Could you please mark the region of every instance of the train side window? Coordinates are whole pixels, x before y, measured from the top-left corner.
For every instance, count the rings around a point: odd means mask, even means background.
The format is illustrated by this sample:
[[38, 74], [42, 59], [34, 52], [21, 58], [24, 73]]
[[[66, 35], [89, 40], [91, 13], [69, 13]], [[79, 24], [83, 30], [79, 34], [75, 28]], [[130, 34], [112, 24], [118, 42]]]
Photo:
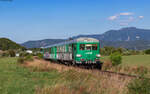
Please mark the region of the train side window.
[[85, 50], [85, 44], [80, 44], [80, 50]]
[[51, 53], [51, 48], [49, 48], [49, 53]]
[[72, 52], [72, 45], [69, 45], [69, 52]]
[[43, 52], [45, 52], [45, 49], [43, 47]]
[[57, 46], [56, 48], [57, 50], [57, 54], [59, 51], [59, 46]]
[[63, 52], [65, 52], [65, 44], [63, 47]]
[[62, 52], [62, 46], [60, 46], [60, 52]]

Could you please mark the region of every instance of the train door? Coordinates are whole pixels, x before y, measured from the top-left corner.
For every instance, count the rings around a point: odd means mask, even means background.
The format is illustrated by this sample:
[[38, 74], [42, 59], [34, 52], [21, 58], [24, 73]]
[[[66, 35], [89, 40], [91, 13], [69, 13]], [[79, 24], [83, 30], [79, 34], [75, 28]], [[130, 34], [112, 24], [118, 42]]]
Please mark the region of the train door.
[[77, 45], [76, 44], [72, 44], [72, 59], [75, 60], [76, 53], [77, 51], [77, 46], [76, 48]]

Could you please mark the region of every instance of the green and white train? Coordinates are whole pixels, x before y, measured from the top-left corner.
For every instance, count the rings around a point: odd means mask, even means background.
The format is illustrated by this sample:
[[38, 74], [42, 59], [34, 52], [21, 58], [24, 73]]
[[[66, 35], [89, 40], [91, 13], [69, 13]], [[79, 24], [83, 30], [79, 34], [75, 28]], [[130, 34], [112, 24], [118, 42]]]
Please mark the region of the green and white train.
[[44, 48], [43, 49], [43, 53], [44, 59], [48, 59], [58, 61], [66, 64], [81, 65], [96, 65], [100, 67], [101, 67], [100, 56], [100, 44], [99, 40], [92, 38], [84, 38], [80, 37], [82, 38], [76, 38], [78, 39], [71, 40], [61, 43], [60, 43], [53, 45], [48, 46]]

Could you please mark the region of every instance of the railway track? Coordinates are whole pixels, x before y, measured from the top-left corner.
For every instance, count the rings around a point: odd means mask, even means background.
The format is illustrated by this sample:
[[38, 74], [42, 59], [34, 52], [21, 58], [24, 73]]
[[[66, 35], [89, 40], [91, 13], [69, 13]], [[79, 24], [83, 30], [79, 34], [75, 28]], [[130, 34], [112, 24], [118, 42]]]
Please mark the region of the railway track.
[[141, 77], [136, 75], [132, 75], [124, 73], [115, 72], [111, 71], [106, 71], [98, 69], [90, 68], [87, 69], [86, 67], [84, 68], [85, 67], [81, 67], [79, 68], [90, 70], [94, 73], [96, 71], [100, 73], [100, 74], [104, 74], [109, 76], [116, 75], [117, 75], [121, 77], [135, 78], [143, 78]]
[[107, 73], [115, 75], [119, 75], [123, 77], [136, 78], [141, 78], [139, 76], [133, 75], [122, 73], [115, 72], [109, 71], [101, 71], [99, 72], [106, 73]]
[[[101, 74], [108, 75], [109, 76], [118, 75], [120, 77], [127, 77], [133, 79], [134, 78], [145, 79], [145, 77], [142, 77], [137, 75], [133, 75], [125, 73], [116, 72], [110, 71], [106, 71], [95, 68], [91, 67], [93, 68], [89, 68], [82, 66], [83, 67], [75, 66], [76, 67], [84, 69], [90, 70], [94, 73], [96, 71], [100, 73]], [[150, 78], [146, 78], [149, 79], [150, 79]]]
[[[137, 78], [144, 79], [144, 78], [140, 76], [134, 75], [123, 73], [110, 71], [106, 71], [95, 68], [91, 67], [87, 66], [89, 67], [82, 66], [78, 66], [68, 65], [62, 63], [54, 62], [54, 61], [52, 62], [60, 65], [64, 65], [68, 67], [81, 68], [79, 69], [91, 70], [92, 73], [96, 72], [100, 74], [100, 75], [104, 75], [102, 74], [109, 76], [117, 75], [121, 77], [135, 78]], [[150, 78], [149, 77], [149, 79], [150, 79]]]
[[134, 75], [123, 73], [110, 71], [106, 71], [97, 69], [90, 69], [92, 70], [94, 71], [92, 72], [97, 71], [101, 74], [107, 75], [110, 76], [117, 75], [121, 77], [127, 77], [132, 79], [135, 78], [141, 79], [145, 79], [145, 78], [150, 80], [150, 78], [140, 76], [136, 75]]

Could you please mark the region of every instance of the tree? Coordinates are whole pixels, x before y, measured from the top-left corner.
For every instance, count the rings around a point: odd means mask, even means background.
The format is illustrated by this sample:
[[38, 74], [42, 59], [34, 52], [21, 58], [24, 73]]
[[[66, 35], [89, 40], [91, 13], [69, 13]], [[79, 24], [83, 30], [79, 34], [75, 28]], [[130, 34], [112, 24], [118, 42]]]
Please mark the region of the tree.
[[8, 52], [10, 56], [11, 57], [15, 57], [15, 51], [13, 50], [9, 50]]
[[112, 63], [113, 66], [116, 66], [122, 63], [122, 57], [120, 53], [119, 52], [115, 52], [116, 53], [112, 53], [110, 56], [110, 59]]

